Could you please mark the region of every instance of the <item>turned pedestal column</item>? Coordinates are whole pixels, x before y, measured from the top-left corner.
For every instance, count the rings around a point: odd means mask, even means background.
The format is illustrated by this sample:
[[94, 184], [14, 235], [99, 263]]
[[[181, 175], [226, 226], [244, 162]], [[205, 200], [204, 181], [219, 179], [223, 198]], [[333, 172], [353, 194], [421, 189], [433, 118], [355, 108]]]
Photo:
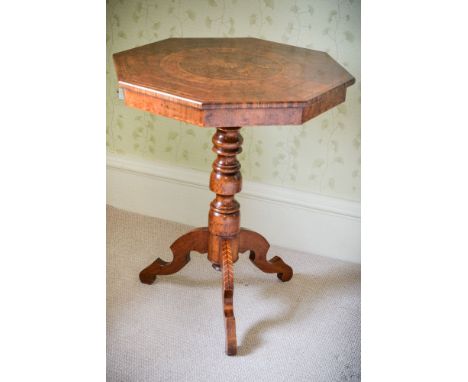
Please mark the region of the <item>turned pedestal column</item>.
[[257, 233], [240, 227], [240, 207], [234, 195], [241, 191], [242, 181], [239, 163], [236, 156], [241, 152], [242, 139], [239, 126], [272, 125], [296, 125], [301, 124], [345, 101], [347, 87], [354, 83], [354, 78], [326, 53], [252, 38], [172, 38], [114, 54], [114, 59], [119, 85], [123, 92], [125, 105], [149, 112], [204, 127], [216, 127], [213, 139], [213, 150], [216, 154], [210, 181], [210, 188], [216, 195], [210, 206], [208, 227], [198, 228], [182, 236], [170, 246], [174, 257], [170, 263], [159, 258], [140, 273], [140, 280], [147, 284], [153, 283], [158, 275], [168, 275], [178, 271], [190, 261], [190, 251], [206, 254], [214, 268], [222, 271], [222, 297], [226, 330], [226, 353], [232, 356], [237, 352], [236, 330], [233, 305], [234, 279], [233, 264], [238, 260], [239, 254], [248, 251], [250, 260], [263, 272], [276, 273], [281, 282], [291, 280], [293, 270], [278, 257], [267, 260], [268, 243], [264, 237]]
[[236, 157], [242, 150], [242, 137], [239, 132], [240, 126], [231, 128], [218, 128], [213, 137], [213, 151], [218, 155], [213, 164], [213, 169], [210, 179], [210, 189], [217, 195], [210, 205], [208, 225], [209, 233], [208, 258], [216, 268], [221, 265], [223, 286], [222, 291], [224, 313], [226, 333], [226, 353], [232, 355], [236, 353], [237, 347], [235, 320], [233, 309], [234, 277], [233, 264], [238, 258], [240, 227], [240, 205], [235, 199], [235, 194], [241, 191], [242, 183], [242, 177], [240, 171], [240, 164]]

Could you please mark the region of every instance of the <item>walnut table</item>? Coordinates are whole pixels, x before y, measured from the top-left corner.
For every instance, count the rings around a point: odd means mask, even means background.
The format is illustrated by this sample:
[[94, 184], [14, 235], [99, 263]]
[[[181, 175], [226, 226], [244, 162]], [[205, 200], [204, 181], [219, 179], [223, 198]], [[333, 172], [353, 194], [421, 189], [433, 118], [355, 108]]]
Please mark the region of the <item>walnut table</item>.
[[250, 251], [250, 259], [262, 272], [275, 273], [282, 282], [292, 279], [293, 271], [280, 257], [266, 258], [269, 242], [260, 234], [240, 227], [240, 206], [234, 197], [241, 189], [242, 181], [239, 162], [236, 157], [240, 152], [243, 140], [240, 134], [241, 126], [266, 125], [299, 125], [345, 101], [347, 87], [354, 83], [355, 79], [326, 53], [286, 45], [253, 38], [172, 38], [118, 53], [113, 56], [118, 78], [119, 87], [123, 89], [125, 105], [204, 127], [214, 127], [213, 150], [217, 156], [213, 164], [209, 187], [216, 195], [210, 206], [208, 227], [198, 228], [180, 237], [172, 245], [173, 260], [169, 263], [159, 258], [140, 272], [141, 283], [152, 284], [158, 275], [168, 275], [177, 272], [189, 262], [191, 250], [206, 254], [215, 269], [222, 270], [222, 292], [226, 333], [226, 351], [228, 355], [236, 355], [237, 347], [235, 320], [233, 310], [233, 265], [238, 259], [238, 253]]

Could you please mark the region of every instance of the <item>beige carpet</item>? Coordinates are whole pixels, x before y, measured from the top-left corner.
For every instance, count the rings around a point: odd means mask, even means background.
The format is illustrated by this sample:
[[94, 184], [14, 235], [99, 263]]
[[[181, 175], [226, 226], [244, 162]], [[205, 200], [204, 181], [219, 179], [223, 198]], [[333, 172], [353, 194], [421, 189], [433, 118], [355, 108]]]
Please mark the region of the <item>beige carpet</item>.
[[159, 256], [167, 260], [171, 260], [169, 244], [191, 227], [175, 223], [139, 215], [108, 207], [107, 218], [107, 380], [120, 382], [171, 381], [360, 381], [360, 266], [344, 262], [275, 247], [270, 248], [270, 257], [277, 254], [293, 267], [295, 274], [291, 281], [282, 284], [274, 275], [263, 273], [251, 264], [246, 253], [241, 255], [235, 266], [235, 297], [234, 302], [239, 350], [237, 356], [229, 357], [224, 354], [224, 332], [220, 285], [220, 273], [213, 270], [204, 255], [192, 253], [191, 262], [177, 274], [159, 277], [152, 286], [141, 284], [138, 279], [138, 272]]

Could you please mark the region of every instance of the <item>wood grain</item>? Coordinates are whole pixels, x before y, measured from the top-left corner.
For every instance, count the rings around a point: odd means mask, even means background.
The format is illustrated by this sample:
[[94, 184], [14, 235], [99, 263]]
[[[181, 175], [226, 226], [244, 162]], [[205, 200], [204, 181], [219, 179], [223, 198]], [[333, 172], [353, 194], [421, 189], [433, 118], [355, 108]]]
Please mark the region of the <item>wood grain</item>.
[[236, 156], [242, 152], [243, 139], [240, 133], [240, 126], [230, 128], [217, 128], [212, 140], [213, 144], [213, 150], [217, 156], [213, 163], [210, 179], [210, 188], [216, 195], [210, 205], [209, 220], [208, 226], [209, 230], [209, 260], [215, 265], [221, 264], [223, 284], [223, 309], [225, 321], [226, 341], [226, 354], [234, 356], [237, 352], [236, 328], [233, 307], [233, 296], [234, 284], [233, 263], [238, 257], [238, 250], [240, 227], [240, 205], [235, 199], [235, 194], [241, 191], [242, 185], [241, 166]]
[[239, 252], [250, 252], [249, 258], [256, 267], [267, 273], [276, 273], [281, 282], [289, 281], [293, 275], [293, 269], [277, 256], [267, 260], [269, 244], [262, 235], [240, 227], [240, 206], [234, 197], [242, 188], [241, 166], [236, 156], [242, 152], [242, 138], [239, 126], [250, 125], [300, 124], [345, 101], [347, 87], [354, 83], [354, 78], [326, 53], [250, 38], [172, 38], [115, 54], [114, 58], [119, 84], [125, 90], [125, 101], [128, 106], [198, 125], [216, 127], [212, 142], [216, 157], [213, 163], [209, 186], [216, 196], [211, 203], [208, 218], [208, 227], [199, 228], [182, 236], [172, 244], [173, 259], [170, 263], [159, 258], [139, 273], [141, 282], [148, 284], [154, 283], [157, 275], [169, 275], [182, 269], [190, 260], [190, 250], [205, 253], [215, 269], [222, 270], [222, 299], [226, 334], [226, 353], [231, 356], [237, 353], [236, 325], [234, 314], [234, 263], [238, 260]]
[[284, 282], [289, 281], [293, 275], [293, 271], [291, 267], [285, 263], [280, 257], [276, 256], [269, 260], [266, 259], [266, 255], [270, 246], [267, 240], [261, 235], [256, 232], [242, 228], [240, 234], [239, 252], [243, 253], [249, 250], [250, 252], [249, 258], [256, 267], [266, 273], [276, 273], [279, 279]]
[[125, 102], [129, 106], [201, 126], [223, 127], [228, 126], [300, 124], [344, 101], [347, 87], [355, 82], [354, 78], [326, 53], [253, 38], [172, 38], [114, 54], [114, 60], [119, 84], [125, 91]]
[[237, 347], [236, 328], [233, 304], [234, 284], [233, 265], [231, 245], [231, 240], [223, 240], [222, 245], [222, 272], [223, 286], [222, 290], [223, 296], [223, 308], [225, 320], [226, 344], [225, 350], [227, 355], [235, 355], [237, 352]]
[[170, 248], [173, 254], [173, 259], [171, 263], [158, 258], [151, 264], [140, 272], [139, 277], [141, 282], [147, 284], [152, 284], [156, 279], [156, 275], [167, 275], [175, 273], [182, 269], [190, 260], [190, 251], [196, 251], [200, 253], [208, 253], [208, 238], [209, 234], [207, 226], [193, 230], [180, 237], [172, 244]]

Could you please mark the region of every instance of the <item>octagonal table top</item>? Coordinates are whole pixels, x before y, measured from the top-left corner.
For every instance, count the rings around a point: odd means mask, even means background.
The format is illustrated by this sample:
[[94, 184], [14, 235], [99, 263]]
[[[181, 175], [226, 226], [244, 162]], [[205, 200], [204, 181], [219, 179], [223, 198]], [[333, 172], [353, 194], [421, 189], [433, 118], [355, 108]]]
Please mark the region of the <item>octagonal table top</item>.
[[201, 126], [213, 126], [278, 125], [301, 124], [344, 101], [347, 87], [356, 81], [345, 69], [330, 57], [327, 53], [254, 38], [171, 38], [117, 53], [113, 56], [119, 85], [124, 91], [125, 103], [129, 106]]

